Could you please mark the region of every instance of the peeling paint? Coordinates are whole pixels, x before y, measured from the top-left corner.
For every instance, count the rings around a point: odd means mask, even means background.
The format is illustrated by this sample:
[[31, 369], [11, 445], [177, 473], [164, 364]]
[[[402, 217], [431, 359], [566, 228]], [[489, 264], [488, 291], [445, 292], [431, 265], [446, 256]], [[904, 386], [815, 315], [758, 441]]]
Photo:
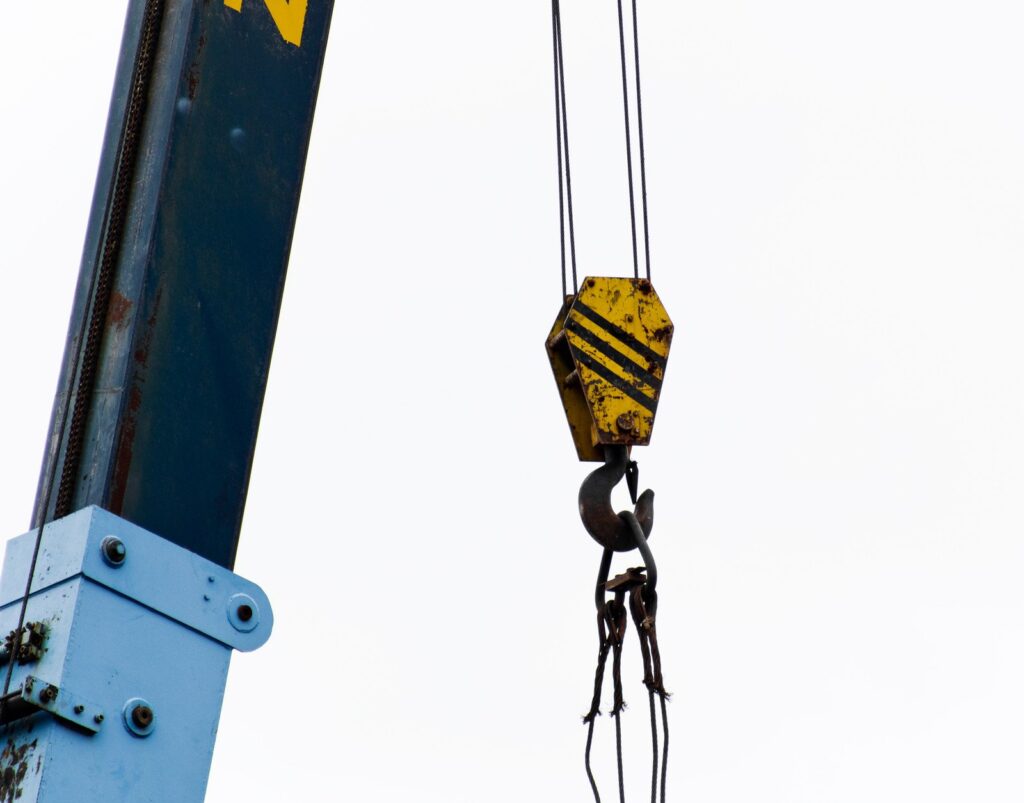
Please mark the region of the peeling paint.
[[[8, 739], [7, 743], [0, 755], [0, 803], [12, 803], [22, 797], [24, 781], [29, 772], [32, 761], [32, 754], [38, 743], [36, 739], [26, 743], [18, 744], [12, 739]], [[37, 774], [41, 769], [41, 760], [36, 760], [30, 769]]]

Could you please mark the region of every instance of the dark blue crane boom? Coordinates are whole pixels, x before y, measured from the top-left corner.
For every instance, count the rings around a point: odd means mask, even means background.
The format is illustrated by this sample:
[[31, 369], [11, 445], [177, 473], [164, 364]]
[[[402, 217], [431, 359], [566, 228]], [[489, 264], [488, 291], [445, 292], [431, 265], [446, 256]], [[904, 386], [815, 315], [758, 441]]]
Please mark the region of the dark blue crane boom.
[[[35, 526], [88, 505], [98, 505], [228, 568], [233, 565], [281, 300], [333, 2], [329, 0], [164, 0], [131, 0], [63, 365], [39, 485]], [[98, 324], [99, 342], [92, 352], [83, 347], [91, 324]], [[155, 7], [157, 34], [148, 42], [147, 16]], [[77, 429], [64, 413], [85, 408]], [[142, 69], [141, 97], [133, 98]], [[118, 177], [129, 186], [119, 198]]]

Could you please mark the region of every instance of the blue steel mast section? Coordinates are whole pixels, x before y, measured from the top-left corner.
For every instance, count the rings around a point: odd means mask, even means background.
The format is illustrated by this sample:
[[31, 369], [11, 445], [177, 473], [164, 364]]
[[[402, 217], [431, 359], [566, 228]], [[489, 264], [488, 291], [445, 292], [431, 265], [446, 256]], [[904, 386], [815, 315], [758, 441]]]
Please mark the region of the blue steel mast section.
[[6, 677], [0, 704], [0, 803], [83, 803], [116, 801], [198, 803], [204, 796], [231, 650], [254, 650], [269, 638], [273, 619], [269, 602], [258, 586], [232, 574], [334, 0], [129, 0], [125, 31], [67, 342], [30, 532], [8, 543], [0, 583], [0, 666]]

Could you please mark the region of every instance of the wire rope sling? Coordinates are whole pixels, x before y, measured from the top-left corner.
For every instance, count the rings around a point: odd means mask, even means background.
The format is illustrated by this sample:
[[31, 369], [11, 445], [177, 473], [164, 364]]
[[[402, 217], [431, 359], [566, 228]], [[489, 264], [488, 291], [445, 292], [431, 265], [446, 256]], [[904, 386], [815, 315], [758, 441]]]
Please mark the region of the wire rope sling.
[[[615, 724], [619, 801], [625, 801], [620, 714], [625, 706], [621, 675], [621, 656], [629, 618], [633, 620], [639, 641], [650, 710], [652, 743], [651, 802], [665, 801], [668, 749], [667, 692], [664, 687], [656, 624], [658, 571], [648, 542], [653, 526], [653, 491], [638, 493], [638, 469], [631, 457], [632, 447], [650, 443], [674, 327], [652, 284], [637, 12], [637, 0], [631, 0], [631, 26], [636, 115], [639, 155], [644, 274], [640, 271], [626, 28], [622, 0], [617, 1], [633, 267], [633, 277], [587, 277], [578, 282], [560, 2], [552, 0], [552, 18], [561, 246], [561, 307], [545, 344], [579, 460], [603, 463], [584, 480], [579, 495], [579, 509], [585, 529], [603, 548], [595, 592], [599, 645], [591, 708], [583, 719], [587, 727], [585, 770], [596, 802], [601, 800], [591, 764], [591, 752], [608, 657], [612, 658], [613, 703], [610, 712]], [[609, 579], [613, 555], [638, 550], [645, 564]], [[625, 477], [634, 509], [616, 513], [611, 504], [611, 492]], [[657, 710], [660, 706], [662, 747], [659, 754]]]

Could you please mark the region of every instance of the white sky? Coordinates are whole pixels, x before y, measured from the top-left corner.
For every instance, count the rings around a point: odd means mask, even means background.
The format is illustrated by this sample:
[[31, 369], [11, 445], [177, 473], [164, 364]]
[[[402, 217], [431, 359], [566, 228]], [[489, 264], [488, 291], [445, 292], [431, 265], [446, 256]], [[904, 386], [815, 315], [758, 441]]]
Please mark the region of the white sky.
[[[901, 0], [641, 3], [654, 281], [678, 328], [654, 442], [639, 454], [642, 482], [659, 492], [653, 545], [661, 573], [660, 621], [673, 723], [669, 799], [705, 803], [1019, 802], [1024, 794], [1024, 598], [1024, 508], [1024, 318], [1023, 6], [1016, 2]], [[234, 659], [208, 801], [335, 800], [457, 803], [590, 800], [581, 762], [595, 648], [591, 589], [600, 551], [578, 524], [574, 497], [587, 468], [577, 464], [541, 344], [559, 306], [549, 11], [546, 0], [510, 3], [338, 0], [237, 570], [264, 587], [276, 607], [276, 633], [264, 650]], [[0, 351], [5, 391], [0, 425], [0, 532], [14, 537], [27, 527], [78, 263], [126, 3], [24, 3], [5, 21], [3, 126], [0, 130]], [[630, 271], [614, 4], [563, 0], [581, 272], [624, 275]], [[632, 799], [645, 799], [649, 754], [645, 701], [633, 639], [627, 649], [627, 760]], [[612, 725], [600, 720], [598, 757], [606, 798], [613, 798]], [[292, 694], [298, 678], [324, 687], [315, 700]]]

